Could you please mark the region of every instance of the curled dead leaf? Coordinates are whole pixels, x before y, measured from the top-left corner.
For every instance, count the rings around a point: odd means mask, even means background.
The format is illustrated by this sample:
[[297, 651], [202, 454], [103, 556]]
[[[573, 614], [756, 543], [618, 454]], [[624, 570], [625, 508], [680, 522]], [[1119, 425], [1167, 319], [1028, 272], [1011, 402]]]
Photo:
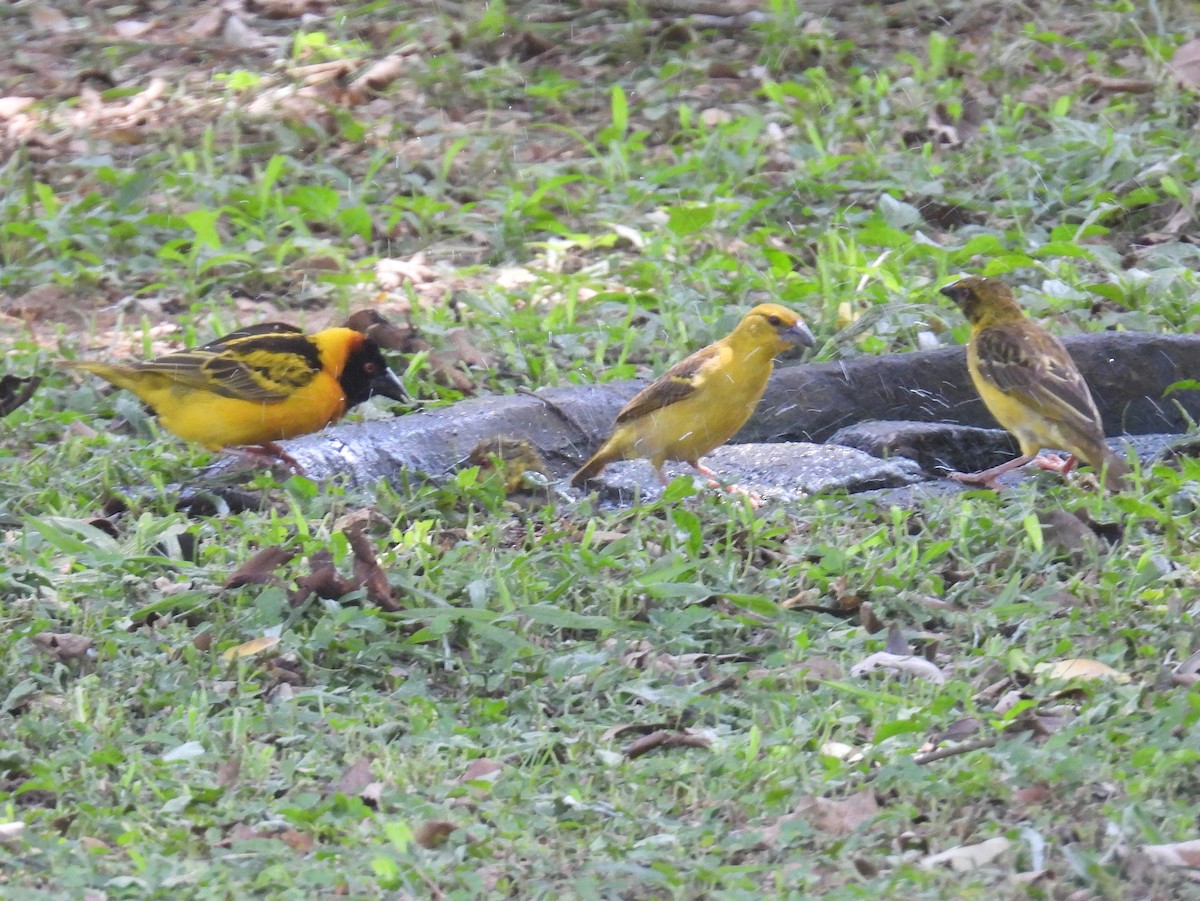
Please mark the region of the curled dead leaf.
[[370, 65], [350, 83], [346, 96], [347, 102], [353, 105], [358, 105], [370, 99], [371, 95], [382, 91], [398, 79], [404, 72], [407, 62], [403, 56], [392, 55], [376, 61]]
[[223, 761], [219, 766], [216, 775], [216, 783], [219, 788], [231, 788], [237, 784], [240, 774], [241, 761], [240, 756], [235, 754], [235, 755]]
[[274, 574], [274, 570], [287, 563], [295, 556], [295, 552], [279, 546], [270, 546], [260, 550], [249, 560], [240, 567], [225, 580], [223, 588], [232, 589], [252, 584], [262, 584], [283, 585], [282, 580]]
[[1176, 868], [1181, 867], [1200, 869], [1200, 840], [1190, 840], [1173, 843], [1142, 846], [1141, 850], [1152, 862], [1160, 866]]
[[464, 773], [458, 778], [458, 782], [492, 782], [500, 777], [503, 767], [499, 762], [486, 758], [477, 758], [470, 763]]
[[229, 661], [259, 654], [274, 648], [280, 641], [279, 636], [262, 636], [260, 637], [228, 649], [221, 655], [223, 660]]
[[344, 532], [354, 555], [354, 575], [357, 582], [365, 588], [368, 599], [385, 611], [395, 612], [403, 608], [394, 598], [392, 589], [385, 573], [379, 563], [371, 543], [359, 527], [354, 527]]
[[812, 796], [802, 799], [794, 809], [791, 816], [803, 818], [816, 829], [838, 836], [847, 836], [876, 817], [880, 809], [874, 791], [870, 789], [865, 789], [843, 799], [830, 799]]
[[898, 655], [880, 652], [869, 656], [851, 668], [850, 675], [857, 677], [865, 676], [876, 670], [881, 669], [908, 674], [937, 685], [945, 684], [945, 676], [937, 666], [923, 657], [908, 655]]
[[326, 600], [338, 600], [358, 587], [357, 583], [350, 579], [343, 578], [334, 567], [332, 555], [328, 550], [321, 550], [314, 553], [310, 560], [310, 574], [297, 580], [297, 588], [289, 596], [289, 603], [294, 607], [302, 605], [313, 595]]
[[373, 780], [373, 759], [365, 756], [358, 759], [346, 768], [333, 787], [334, 791], [347, 796], [353, 796], [357, 795], [367, 788]]
[[410, 322], [399, 324], [383, 316], [379, 311], [372, 309], [362, 309], [350, 315], [345, 323], [345, 327], [358, 331], [366, 335], [382, 348], [405, 353], [410, 353], [426, 348], [423, 344], [415, 344], [416, 330]]
[[384, 290], [394, 290], [407, 283], [416, 285], [437, 280], [437, 272], [426, 263], [426, 255], [422, 252], [405, 259], [381, 259], [377, 261], [375, 268], [376, 283]]
[[838, 741], [827, 741], [817, 749], [820, 754], [840, 760], [847, 763], [854, 763], [861, 762], [864, 758], [863, 752], [852, 746]]
[[1034, 673], [1044, 680], [1071, 680], [1092, 681], [1109, 680], [1123, 684], [1131, 681], [1131, 677], [1097, 660], [1085, 658], [1072, 658], [1050, 663], [1042, 663], [1034, 666]]
[[39, 4], [32, 7], [29, 13], [29, 21], [37, 30], [58, 33], [63, 33], [71, 30], [72, 26], [69, 19], [59, 10], [47, 4]]
[[1193, 39], [1177, 48], [1169, 66], [1170, 73], [1175, 83], [1181, 87], [1190, 88], [1200, 87], [1200, 39]]
[[79, 660], [88, 657], [92, 650], [93, 644], [92, 640], [85, 636], [69, 633], [42, 632], [32, 636], [32, 640], [40, 649], [62, 661]]
[[444, 820], [427, 820], [418, 825], [413, 833], [413, 840], [422, 848], [431, 849], [439, 846], [444, 843], [449, 836], [457, 828], [452, 822]]
[[996, 837], [976, 844], [959, 846], [925, 857], [921, 862], [922, 868], [929, 869], [944, 865], [957, 872], [968, 872], [984, 866], [1006, 851], [1012, 843], [1007, 838]]
[[772, 848], [779, 844], [780, 830], [787, 824], [802, 818], [814, 828], [839, 837], [849, 835], [859, 827], [875, 818], [881, 810], [873, 790], [866, 788], [861, 792], [840, 799], [818, 798], [813, 795], [801, 799], [793, 809], [762, 830], [762, 847]]
[[13, 117], [34, 105], [36, 98], [25, 96], [5, 96], [0, 98], [0, 119], [7, 119]]

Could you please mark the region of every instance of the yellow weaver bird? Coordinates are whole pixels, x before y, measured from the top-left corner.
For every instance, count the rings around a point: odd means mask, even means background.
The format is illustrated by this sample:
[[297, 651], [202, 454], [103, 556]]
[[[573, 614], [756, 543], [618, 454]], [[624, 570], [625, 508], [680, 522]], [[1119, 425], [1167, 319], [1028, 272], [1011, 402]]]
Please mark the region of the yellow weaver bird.
[[570, 483], [576, 488], [598, 475], [611, 461], [648, 457], [664, 485], [667, 481], [662, 468], [666, 460], [684, 461], [709, 478], [716, 474], [699, 463], [701, 457], [730, 439], [749, 419], [764, 392], [777, 355], [794, 344], [813, 345], [813, 335], [795, 313], [777, 304], [762, 304], [751, 310], [728, 336], [687, 357], [634, 396], [616, 417], [613, 433], [603, 445], [573, 476]]
[[[997, 488], [996, 476], [1036, 459], [1040, 467], [1066, 474], [1078, 459], [1098, 470], [1109, 490], [1120, 490], [1130, 469], [1106, 446], [1099, 414], [1086, 383], [1065, 347], [1059, 340], [1024, 315], [1007, 284], [993, 278], [966, 277], [940, 290], [958, 305], [972, 328], [966, 355], [970, 376], [984, 403], [1000, 425], [1017, 438], [1022, 456], [977, 474], [952, 473], [951, 477], [962, 482]], [[1036, 457], [1043, 448], [1063, 449], [1071, 454], [1065, 462], [1054, 456]]]
[[296, 327], [281, 323], [269, 323], [241, 329], [207, 344], [138, 363], [69, 362], [65, 365], [92, 373], [136, 395], [154, 411], [164, 428], [209, 450], [236, 449], [276, 458], [299, 470], [295, 460], [274, 442], [319, 430], [340, 418], [348, 409], [377, 394], [396, 400], [408, 400], [402, 384], [386, 363], [378, 346], [363, 334], [348, 328], [330, 328], [308, 336]]

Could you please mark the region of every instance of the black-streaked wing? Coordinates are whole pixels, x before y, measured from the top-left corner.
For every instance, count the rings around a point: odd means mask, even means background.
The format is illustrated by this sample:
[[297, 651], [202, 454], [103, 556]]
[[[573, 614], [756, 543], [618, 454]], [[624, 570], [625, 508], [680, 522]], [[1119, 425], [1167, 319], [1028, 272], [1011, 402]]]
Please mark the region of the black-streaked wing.
[[261, 403], [277, 402], [286, 398], [295, 390], [308, 384], [320, 370], [320, 358], [316, 346], [299, 330], [278, 323], [244, 329], [198, 348], [181, 351], [137, 365], [138, 370], [160, 373], [189, 388], [210, 391], [221, 396]]
[[1099, 416], [1087, 385], [1064, 346], [1052, 335], [1031, 323], [1021, 322], [992, 326], [981, 331], [975, 340], [979, 368], [982, 375], [1003, 392], [1018, 395], [1037, 412], [1086, 432], [1098, 429]]
[[710, 345], [677, 364], [633, 397], [615, 418], [618, 424], [638, 418], [654, 411], [678, 402], [692, 395], [703, 383], [707, 370], [718, 361], [722, 349], [717, 345]]

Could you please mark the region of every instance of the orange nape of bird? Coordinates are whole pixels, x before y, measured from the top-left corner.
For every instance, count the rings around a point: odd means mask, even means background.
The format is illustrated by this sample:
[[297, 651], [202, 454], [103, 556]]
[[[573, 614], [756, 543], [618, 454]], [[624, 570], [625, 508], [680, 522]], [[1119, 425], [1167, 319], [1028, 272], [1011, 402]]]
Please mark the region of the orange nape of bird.
[[795, 313], [777, 304], [762, 304], [749, 311], [728, 336], [690, 355], [636, 394], [617, 415], [612, 434], [595, 454], [575, 473], [570, 482], [576, 488], [600, 474], [609, 463], [622, 459], [649, 458], [662, 484], [667, 482], [662, 467], [667, 460], [684, 461], [706, 477], [715, 478], [715, 473], [700, 464], [700, 458], [730, 439], [749, 419], [765, 390], [777, 354], [794, 345], [813, 346], [813, 334]]
[[200, 347], [182, 350], [148, 361], [126, 364], [81, 361], [69, 362], [65, 365], [88, 371], [134, 394], [152, 409], [165, 429], [212, 451], [226, 449], [277, 459], [300, 472], [299, 464], [274, 442], [319, 430], [341, 418], [347, 410], [376, 394], [403, 402], [408, 399], [401, 382], [387, 364], [377, 344], [360, 332], [347, 328], [330, 328], [308, 336], [296, 327], [281, 323], [269, 323], [241, 329]]
[[[969, 374], [984, 404], [1000, 424], [1019, 441], [1021, 457], [979, 473], [951, 473], [951, 477], [961, 482], [995, 488], [998, 475], [1034, 460], [1039, 467], [1066, 474], [1079, 459], [1093, 467], [1102, 477], [1106, 487], [1117, 492], [1124, 486], [1129, 467], [1106, 446], [1100, 417], [1089, 388], [1063, 343], [1024, 314], [1007, 285], [996, 278], [968, 277], [942, 288], [940, 293], [957, 303], [972, 329], [966, 356]], [[1054, 455], [1037, 457], [1042, 449], [1065, 449], [1070, 455], [1065, 462]]]

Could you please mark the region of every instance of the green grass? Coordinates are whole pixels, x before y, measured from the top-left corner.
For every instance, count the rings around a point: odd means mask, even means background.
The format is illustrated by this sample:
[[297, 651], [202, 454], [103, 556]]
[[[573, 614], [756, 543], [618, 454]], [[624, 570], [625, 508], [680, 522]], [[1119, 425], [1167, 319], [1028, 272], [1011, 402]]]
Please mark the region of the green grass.
[[[420, 4], [347, 4], [323, 21], [250, 19], [287, 57], [197, 55], [137, 122], [70, 125], [85, 103], [15, 71], [12, 94], [38, 98], [30, 113], [43, 135], [0, 164], [0, 270], [6, 372], [47, 376], [31, 403], [0, 421], [0, 820], [25, 829], [0, 845], [4, 897], [156, 897], [923, 898], [1198, 897], [1188, 879], [1140, 860], [1139, 847], [1195, 838], [1198, 695], [1169, 676], [1196, 646], [1196, 462], [1146, 467], [1129, 493], [1102, 497], [1050, 478], [898, 508], [836, 495], [780, 510], [675, 486], [666, 499], [615, 512], [582, 502], [517, 510], [468, 470], [446, 485], [379, 486], [371, 492], [260, 478], [261, 510], [188, 516], [172, 500], [208, 457], [161, 432], [130, 399], [54, 369], [62, 356], [104, 355], [115, 335], [148, 354], [164, 322], [190, 343], [266, 317], [319, 324], [369, 304], [411, 318], [436, 350], [457, 326], [495, 362], [470, 374], [481, 392], [647, 375], [727, 330], [750, 303], [773, 299], [803, 311], [825, 360], [961, 342], [964, 325], [934, 289], [961, 271], [1003, 276], [1053, 330], [1192, 330], [1198, 309], [1195, 93], [1172, 83], [1169, 59], [1200, 23], [1190, 4], [1039, 4], [1035, 11], [947, 10], [983, 19], [959, 32], [866, 7], [818, 23], [781, 1], [762, 24], [731, 31], [658, 29], [625, 14], [490, 2], [460, 21]], [[287, 598], [321, 551], [345, 578], [355, 570], [344, 517], [373, 510], [368, 535], [402, 611], [385, 614], [357, 589], [336, 600]], [[193, 22], [181, 11], [163, 13], [153, 38], [80, 45], [77, 65], [114, 73], [103, 103], [124, 104], [146, 89], [157, 44]], [[862, 602], [941, 666], [946, 684], [849, 671], [888, 639], [863, 627]], [[1113, 529], [1101, 552], [1063, 550], [1038, 524], [1039, 512], [1080, 508]], [[794, 813], [813, 797], [833, 802], [870, 789], [880, 812], [855, 829]], [[1010, 848], [972, 873], [920, 866], [925, 855], [1002, 836]], [[921, 765], [912, 759], [933, 738], [968, 719], [992, 746]], [[273, 584], [222, 587], [257, 550], [279, 544], [296, 553]], [[1131, 680], [1057, 683], [1035, 675], [1039, 663], [1099, 659]], [[437, 280], [379, 290], [373, 264], [423, 253]], [[401, 54], [401, 76], [358, 104], [343, 92], [371, 59]], [[24, 9], [0, 15], [0, 35], [72, 59], [61, 39], [32, 32]], [[622, 749], [653, 730], [690, 731], [700, 744], [628, 758]], [[447, 402], [461, 397], [418, 359], [407, 378], [414, 393]], [[1081, 80], [1085, 74], [1148, 79], [1148, 93], [1103, 92]], [[363, 59], [314, 89], [309, 66]], [[53, 647], [47, 632], [82, 636], [89, 652]], [[267, 652], [225, 653], [266, 635], [280, 639]]]

